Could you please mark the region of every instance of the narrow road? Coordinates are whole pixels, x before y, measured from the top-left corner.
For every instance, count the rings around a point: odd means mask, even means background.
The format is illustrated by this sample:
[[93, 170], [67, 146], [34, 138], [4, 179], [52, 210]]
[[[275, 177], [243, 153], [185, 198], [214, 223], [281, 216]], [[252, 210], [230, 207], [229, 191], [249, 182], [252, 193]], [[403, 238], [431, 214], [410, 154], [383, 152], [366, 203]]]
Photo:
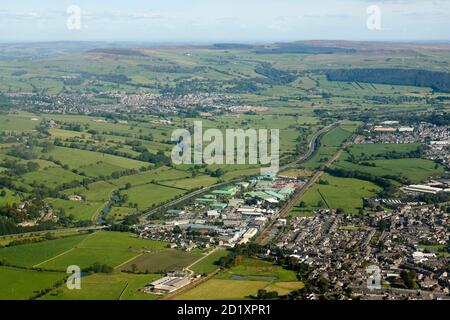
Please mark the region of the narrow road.
[[204, 255], [194, 262], [188, 266], [183, 269], [187, 271], [191, 274], [191, 277], [195, 272], [192, 270], [190, 268], [199, 262], [203, 260], [215, 252], [219, 249], [219, 247], [215, 247], [214, 249], [209, 252], [205, 255]]

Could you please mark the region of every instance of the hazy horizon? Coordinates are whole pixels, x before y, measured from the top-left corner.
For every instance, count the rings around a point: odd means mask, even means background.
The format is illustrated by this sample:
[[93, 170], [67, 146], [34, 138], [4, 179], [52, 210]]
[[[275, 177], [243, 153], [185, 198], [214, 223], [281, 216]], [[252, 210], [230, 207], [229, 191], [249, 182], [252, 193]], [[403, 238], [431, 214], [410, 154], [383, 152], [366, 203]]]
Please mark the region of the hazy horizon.
[[[450, 10], [450, 0], [383, 0], [379, 1], [359, 0], [349, 0], [344, 3], [333, 0], [320, 0], [312, 2], [289, 0], [246, 0], [242, 1], [197, 0], [188, 2], [180, 0], [152, 1], [130, 0], [125, 3], [117, 0], [112, 0], [107, 3], [96, 1], [41, 0], [37, 3], [31, 0], [15, 1], [5, 0], [0, 11], [0, 42], [43, 42], [68, 41], [125, 42], [204, 44], [222, 42], [256, 43], [273, 42], [286, 42], [311, 39], [318, 40], [381, 41], [409, 42], [426, 41], [450, 41], [450, 20], [447, 15]], [[367, 25], [368, 20], [379, 14], [379, 27], [370, 29]], [[68, 27], [68, 21], [79, 12], [79, 25]]]

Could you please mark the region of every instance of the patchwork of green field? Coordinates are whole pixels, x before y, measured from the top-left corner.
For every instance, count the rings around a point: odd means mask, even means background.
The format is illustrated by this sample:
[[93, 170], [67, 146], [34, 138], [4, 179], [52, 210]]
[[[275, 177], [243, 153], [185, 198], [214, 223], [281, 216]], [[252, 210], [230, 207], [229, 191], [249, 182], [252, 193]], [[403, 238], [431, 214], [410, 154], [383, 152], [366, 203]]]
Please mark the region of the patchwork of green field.
[[58, 256], [72, 249], [78, 245], [88, 237], [87, 235], [78, 235], [69, 237], [35, 243], [19, 245], [0, 249], [0, 259], [4, 260], [11, 265], [27, 267], [31, 267], [39, 265], [51, 258]]
[[[32, 115], [28, 114], [21, 114], [14, 115], [2, 115], [0, 118], [0, 131], [6, 131], [21, 132], [34, 131], [37, 125], [39, 125], [40, 121], [38, 118]], [[37, 119], [39, 120], [31, 120], [33, 119]]]
[[[232, 113], [192, 118], [173, 116], [161, 117], [130, 113], [109, 117], [62, 114], [33, 114], [15, 110], [2, 112], [0, 119], [0, 132], [6, 132], [4, 142], [0, 146], [0, 164], [5, 158], [24, 164], [28, 161], [6, 155], [15, 143], [36, 153], [37, 158], [50, 156], [62, 164], [35, 158], [41, 169], [13, 177], [13, 185], [25, 188], [24, 193], [18, 195], [8, 188], [0, 199], [0, 206], [20, 201], [33, 192], [35, 182], [54, 189], [62, 184], [94, 177], [102, 181], [62, 191], [66, 195], [78, 194], [84, 197], [83, 202], [46, 198], [51, 205], [80, 220], [94, 220], [115, 191], [127, 185], [120, 193], [127, 196], [125, 203], [112, 207], [106, 217], [108, 221], [117, 221], [136, 211], [143, 211], [180, 196], [191, 190], [259, 173], [259, 166], [209, 166], [192, 173], [193, 165], [159, 168], [116, 179], [109, 177], [115, 172], [131, 169], [153, 168], [162, 164], [131, 160], [128, 156], [136, 158], [147, 148], [152, 155], [161, 150], [168, 157], [173, 146], [169, 141], [172, 130], [187, 127], [202, 119], [204, 128], [233, 129], [279, 129], [282, 163], [297, 156], [300, 132], [307, 132], [309, 137], [331, 121], [368, 115], [373, 119], [410, 115], [415, 112], [434, 111], [436, 98], [430, 88], [385, 85], [368, 83], [328, 81], [322, 70], [329, 68], [366, 67], [398, 67], [405, 64], [418, 66], [422, 69], [450, 70], [448, 54], [445, 50], [384, 50], [350, 54], [255, 54], [252, 50], [189, 48], [142, 49], [149, 58], [91, 52], [79, 54], [59, 55], [57, 59], [23, 59], [0, 62], [0, 92], [36, 92], [47, 94], [91, 92], [89, 103], [117, 104], [119, 99], [94, 92], [160, 93], [157, 88], [173, 88], [185, 80], [223, 92], [237, 84], [245, 88], [242, 92], [232, 94], [240, 104], [266, 107], [264, 111]], [[115, 268], [113, 274], [92, 274], [82, 278], [82, 290], [69, 290], [63, 286], [50, 292], [43, 299], [154, 299], [158, 296], [144, 294], [138, 290], [160, 276], [154, 273], [181, 269], [197, 261], [190, 269], [199, 274], [209, 273], [217, 269], [216, 262], [228, 252], [220, 250], [201, 260], [203, 253], [198, 250], [189, 253], [166, 248], [166, 243], [140, 239], [130, 233], [101, 232], [79, 235], [69, 234], [64, 238], [0, 249], [0, 259], [17, 266], [55, 270], [51, 272], [0, 267], [0, 297], [26, 299], [67, 276], [63, 271], [72, 264], [87, 268], [97, 261]], [[284, 295], [303, 286], [294, 273], [262, 260], [244, 259], [241, 263], [179, 297], [183, 299], [247, 299], [262, 288]], [[334, 165], [339, 168], [371, 173], [378, 176], [395, 175], [409, 178], [413, 183], [444, 172], [443, 167], [424, 159], [383, 159], [389, 152], [412, 152], [418, 145], [372, 145], [352, 145]], [[292, 215], [312, 215], [313, 210], [321, 208], [341, 208], [350, 213], [357, 213], [362, 206], [362, 198], [374, 196], [381, 189], [372, 183], [356, 179], [339, 178], [324, 174], [321, 182], [314, 185], [294, 208]], [[345, 122], [323, 136], [317, 152], [304, 165], [306, 169], [290, 170], [289, 174], [305, 177], [327, 162], [358, 127], [359, 123]], [[256, 70], [263, 63], [296, 75], [301, 71], [301, 76], [289, 83], [279, 82], [263, 74]], [[55, 119], [57, 127], [49, 129], [50, 137], [36, 130], [43, 120]], [[81, 150], [76, 147], [101, 149], [124, 154], [118, 156]], [[239, 81], [252, 81], [257, 77], [265, 81], [255, 81], [256, 88], [248, 90]], [[74, 148], [51, 146], [55, 138]], [[210, 177], [210, 171], [221, 168], [224, 174], [219, 177]], [[0, 167], [0, 180], [10, 174], [9, 169]], [[440, 110], [448, 109], [449, 103], [444, 99], [439, 102]], [[125, 81], [115, 81], [113, 76], [119, 74], [130, 78]], [[16, 142], [7, 135], [25, 132]], [[153, 120], [169, 119], [173, 124], [158, 124]], [[146, 272], [150, 274], [130, 274], [121, 270]], [[33, 148], [20, 141], [39, 142]], [[5, 245], [13, 240], [1, 238], [0, 244]], [[78, 81], [64, 83], [68, 75]], [[29, 238], [39, 240], [46, 236], [34, 235]], [[350, 161], [352, 156], [360, 159]]]
[[[430, 177], [444, 173], [444, 167], [430, 160], [425, 159], [413, 158], [385, 159], [388, 154], [394, 152], [401, 155], [402, 154], [416, 151], [420, 144], [360, 144], [350, 146], [333, 165], [337, 168], [364, 172], [379, 176], [395, 176], [407, 178], [414, 184]], [[348, 161], [351, 156], [355, 158], [365, 160], [358, 163]]]
[[371, 174], [379, 176], [386, 176], [388, 175], [408, 178], [412, 183], [416, 183], [431, 177], [444, 173], [445, 171], [443, 165], [438, 165], [434, 162], [430, 160], [413, 158], [406, 159], [376, 160], [369, 161], [376, 167], [359, 165], [346, 161], [339, 161], [335, 163], [335, 167], [344, 169], [370, 173]]
[[228, 255], [230, 253], [226, 250], [217, 250], [201, 260], [196, 263], [190, 267], [191, 270], [198, 274], [208, 274], [219, 268], [218, 261], [223, 257]]
[[[302, 117], [297, 114], [287, 115], [251, 115], [239, 114], [241, 115], [223, 116], [219, 118], [214, 117], [202, 120], [204, 130], [211, 128], [216, 128], [221, 130], [225, 140], [226, 140], [225, 129], [241, 129], [245, 130], [250, 129], [276, 129], [280, 129], [280, 147], [281, 157], [296, 150], [297, 139], [299, 134], [295, 126], [306, 125], [316, 126], [318, 119], [313, 117]], [[189, 119], [190, 124], [199, 119]]]
[[142, 253], [156, 251], [164, 249], [167, 244], [163, 242], [141, 239], [132, 234], [128, 233], [110, 232], [100, 231], [89, 235], [81, 242], [76, 245], [62, 254], [53, 257], [37, 265], [41, 268], [49, 270], [64, 270], [71, 265], [77, 265], [84, 269], [90, 266], [94, 263], [98, 262], [115, 268], [124, 263], [130, 261]]
[[41, 290], [51, 288], [59, 281], [63, 280], [68, 274], [57, 272], [41, 272], [30, 270], [5, 267], [0, 267], [0, 300], [27, 300], [35, 297], [39, 294]]
[[104, 202], [95, 202], [77, 201], [73, 201], [61, 199], [49, 199], [49, 202], [54, 209], [60, 209], [64, 210], [65, 214], [74, 216], [76, 220], [93, 220], [98, 215], [105, 205]]
[[154, 184], [146, 184], [141, 186], [133, 187], [124, 191], [123, 194], [126, 194], [128, 198], [128, 203], [134, 203], [138, 205], [139, 210], [143, 210], [151, 208], [159, 204], [172, 199], [185, 193], [185, 191], [178, 189], [158, 185]]
[[[149, 123], [143, 122], [117, 123], [101, 118], [89, 116], [73, 115], [66, 115], [48, 114], [46, 118], [61, 122], [74, 123], [80, 124], [93, 130], [109, 139], [112, 135], [121, 134], [125, 134], [132, 137], [141, 135], [146, 135], [151, 134], [154, 138], [154, 142], [160, 142], [167, 141], [170, 134], [178, 126], [174, 125], [167, 125], [150, 123], [150, 120], [154, 120], [156, 118], [149, 116], [150, 117], [145, 116], [144, 119], [148, 119]], [[117, 140], [122, 137], [117, 136]], [[89, 137], [88, 133], [85, 137]], [[141, 115], [140, 119], [144, 118]]]
[[[335, 177], [325, 173], [320, 179], [328, 182], [328, 184], [321, 184], [317, 183], [308, 190], [302, 198], [300, 203], [295, 206], [290, 214], [293, 215], [301, 215], [304, 213], [308, 213], [314, 210], [331, 208], [332, 209], [342, 208], [349, 213], [357, 213], [363, 206], [363, 198], [368, 197], [372, 197], [382, 190], [381, 188], [370, 182], [357, 179]], [[303, 207], [299, 206], [301, 202], [305, 203]]]
[[18, 161], [21, 162], [25, 162], [23, 163], [32, 162], [39, 164], [40, 169], [43, 170], [47, 169], [48, 168], [58, 168], [60, 167], [56, 164], [50, 161], [39, 159], [34, 159], [31, 161]]
[[81, 278], [81, 290], [70, 290], [65, 286], [55, 289], [40, 299], [45, 300], [151, 300], [158, 299], [159, 296], [142, 292], [140, 290], [150, 283], [162, 276], [155, 274], [149, 274], [141, 275], [122, 273], [115, 273], [113, 274], [94, 274], [87, 276]]
[[49, 152], [48, 155], [60, 161], [64, 164], [68, 165], [70, 169], [76, 168], [83, 172], [87, 170], [96, 176], [104, 175], [108, 175], [115, 171], [130, 169], [137, 169], [142, 167], [146, 167], [150, 164], [143, 162], [134, 160], [107, 154], [104, 154], [96, 152], [70, 148], [62, 147], [55, 147], [55, 149]]
[[126, 264], [120, 269], [123, 271], [133, 271], [149, 273], [159, 273], [159, 274], [181, 270], [201, 258], [202, 254], [198, 251], [188, 252], [172, 249], [166, 249], [166, 250], [145, 254], [140, 256]]

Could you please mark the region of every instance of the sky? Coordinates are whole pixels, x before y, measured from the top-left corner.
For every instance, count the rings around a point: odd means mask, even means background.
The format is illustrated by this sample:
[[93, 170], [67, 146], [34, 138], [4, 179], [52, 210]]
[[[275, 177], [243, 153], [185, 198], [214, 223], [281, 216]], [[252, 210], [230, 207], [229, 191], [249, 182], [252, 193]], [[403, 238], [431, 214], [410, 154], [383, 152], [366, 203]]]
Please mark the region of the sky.
[[450, 40], [450, 0], [309, 0], [124, 0], [1, 0], [0, 9], [0, 41], [12, 42], [33, 41], [138, 41], [154, 43], [168, 43], [259, 42], [321, 39], [338, 40], [437, 41]]

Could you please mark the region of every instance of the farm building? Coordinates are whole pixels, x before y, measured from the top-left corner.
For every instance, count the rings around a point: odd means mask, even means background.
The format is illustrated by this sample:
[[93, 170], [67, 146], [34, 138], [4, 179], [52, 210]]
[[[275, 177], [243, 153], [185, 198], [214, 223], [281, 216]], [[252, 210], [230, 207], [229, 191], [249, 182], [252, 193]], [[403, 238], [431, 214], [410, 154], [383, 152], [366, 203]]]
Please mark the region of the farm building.
[[409, 185], [411, 186], [404, 187], [403, 190], [408, 193], [417, 194], [424, 194], [422, 193], [431, 194], [436, 194], [442, 191], [444, 191], [444, 189], [433, 187], [432, 187], [425, 185]]
[[144, 288], [144, 292], [150, 293], [165, 294], [173, 292], [191, 283], [191, 278], [182, 273], [175, 273], [167, 275], [167, 276], [153, 282]]

